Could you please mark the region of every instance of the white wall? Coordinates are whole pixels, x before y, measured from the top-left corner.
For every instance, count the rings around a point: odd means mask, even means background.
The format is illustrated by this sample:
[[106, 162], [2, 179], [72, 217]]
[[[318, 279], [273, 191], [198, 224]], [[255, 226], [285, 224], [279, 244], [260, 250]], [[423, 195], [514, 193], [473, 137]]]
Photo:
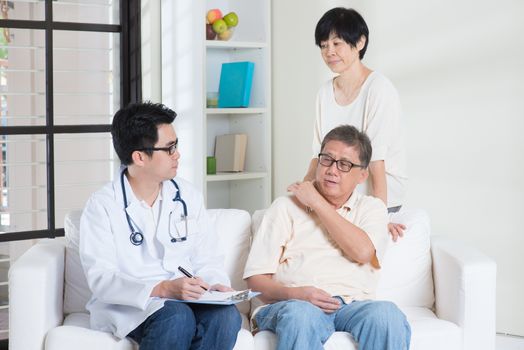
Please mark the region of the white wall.
[[160, 0], [141, 0], [141, 40], [142, 86], [142, 99], [154, 102], [161, 102], [161, 87], [162, 83], [161, 64], [161, 15]]
[[174, 123], [179, 141], [179, 149], [181, 154], [179, 176], [190, 181], [203, 192], [203, 178], [205, 174], [204, 161], [204, 142], [198, 142], [194, 140], [203, 140], [201, 136], [204, 131], [202, 93], [205, 65], [202, 54], [205, 43], [194, 38], [205, 38], [201, 15], [205, 13], [205, 3], [201, 1], [181, 1], [161, 0], [160, 6], [161, 12], [161, 62], [162, 72], [161, 101], [179, 114]]
[[433, 233], [453, 236], [478, 248], [496, 260], [498, 265], [497, 306], [497, 331], [524, 336], [524, 275], [520, 270], [524, 264], [523, 203], [524, 189], [524, 138], [520, 135], [524, 130], [524, 4], [519, 0], [484, 1], [442, 1], [422, 2], [414, 0], [336, 1], [319, 1], [307, 6], [300, 0], [273, 1], [273, 196], [284, 194], [287, 185], [303, 176], [310, 158], [315, 96], [320, 83], [330, 76], [323, 64], [318, 49], [314, 45], [314, 29], [317, 21], [326, 10], [337, 5], [353, 7], [362, 13], [370, 28], [370, 43], [364, 63], [389, 77], [399, 90], [404, 108], [410, 178], [407, 206], [425, 208], [431, 216]]

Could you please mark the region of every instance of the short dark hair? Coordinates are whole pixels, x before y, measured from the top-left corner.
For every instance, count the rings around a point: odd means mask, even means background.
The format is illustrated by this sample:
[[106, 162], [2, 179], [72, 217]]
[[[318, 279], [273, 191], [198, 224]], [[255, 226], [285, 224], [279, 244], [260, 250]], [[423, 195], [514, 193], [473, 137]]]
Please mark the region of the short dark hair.
[[328, 40], [331, 33], [335, 33], [340, 38], [350, 45], [351, 47], [355, 48], [363, 35], [365, 38], [365, 43], [359, 54], [360, 59], [362, 60], [366, 52], [369, 40], [369, 29], [364, 19], [356, 10], [348, 8], [338, 7], [326, 12], [321, 18], [317, 24], [315, 31], [315, 44], [320, 47], [322, 41]]
[[[111, 130], [113, 145], [116, 152], [122, 164], [127, 165], [132, 164], [132, 154], [135, 150], [154, 146], [158, 140], [158, 134], [157, 127], [161, 124], [171, 124], [174, 120], [176, 116], [175, 112], [164, 105], [159, 103], [148, 102], [133, 103], [117, 111], [113, 118]], [[152, 151], [144, 151], [148, 156], [152, 156]]]
[[360, 164], [364, 167], [368, 167], [372, 154], [372, 148], [370, 138], [363, 132], [361, 132], [353, 126], [349, 125], [340, 125], [327, 133], [322, 142], [321, 149], [323, 151], [326, 144], [331, 141], [338, 141], [342, 142], [348, 146], [353, 147], [358, 151]]

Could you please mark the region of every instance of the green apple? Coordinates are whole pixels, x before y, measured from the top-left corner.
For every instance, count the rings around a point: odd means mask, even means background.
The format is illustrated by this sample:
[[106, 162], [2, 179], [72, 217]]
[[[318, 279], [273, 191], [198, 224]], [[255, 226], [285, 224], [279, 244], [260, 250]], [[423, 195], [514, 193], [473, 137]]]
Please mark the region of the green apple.
[[238, 22], [238, 17], [236, 13], [234, 12], [230, 12], [223, 17], [223, 19], [226, 23], [228, 27], [233, 27], [237, 26]]
[[222, 19], [218, 19], [212, 24], [212, 28], [215, 33], [220, 34], [224, 32], [228, 29], [226, 22]]

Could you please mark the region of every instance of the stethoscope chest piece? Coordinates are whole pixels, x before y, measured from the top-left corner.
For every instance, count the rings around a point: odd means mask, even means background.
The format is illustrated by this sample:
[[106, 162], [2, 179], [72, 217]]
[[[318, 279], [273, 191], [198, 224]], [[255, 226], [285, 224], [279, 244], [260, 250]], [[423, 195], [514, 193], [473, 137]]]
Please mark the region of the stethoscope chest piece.
[[138, 246], [142, 244], [144, 239], [143, 234], [139, 232], [135, 231], [130, 235], [130, 240], [133, 245]]

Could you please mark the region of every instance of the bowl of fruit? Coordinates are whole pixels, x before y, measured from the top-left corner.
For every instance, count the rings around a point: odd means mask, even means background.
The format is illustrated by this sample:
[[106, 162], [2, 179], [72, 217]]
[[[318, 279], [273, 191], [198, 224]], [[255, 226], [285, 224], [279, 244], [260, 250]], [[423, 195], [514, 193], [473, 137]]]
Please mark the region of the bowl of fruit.
[[221, 11], [218, 9], [212, 9], [207, 12], [206, 17], [206, 40], [229, 40], [232, 36], [235, 28], [238, 24], [238, 15], [234, 12], [230, 12], [223, 16]]

